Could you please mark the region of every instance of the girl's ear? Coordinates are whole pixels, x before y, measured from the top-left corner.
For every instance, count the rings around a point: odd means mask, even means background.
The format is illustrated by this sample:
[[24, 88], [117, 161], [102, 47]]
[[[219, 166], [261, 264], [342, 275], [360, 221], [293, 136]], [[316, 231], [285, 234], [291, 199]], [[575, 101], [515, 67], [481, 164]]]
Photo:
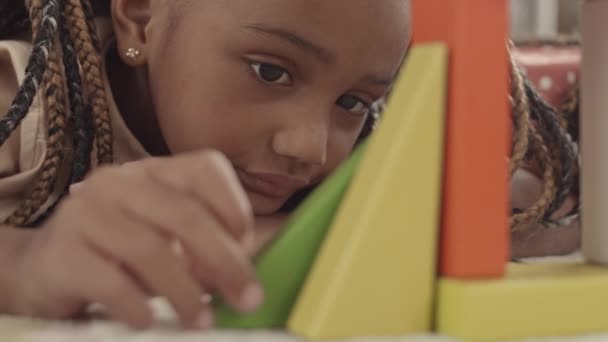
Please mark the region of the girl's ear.
[[154, 0], [111, 0], [111, 15], [119, 54], [125, 64], [133, 66], [140, 66], [146, 64], [149, 38], [149, 26], [151, 21]]

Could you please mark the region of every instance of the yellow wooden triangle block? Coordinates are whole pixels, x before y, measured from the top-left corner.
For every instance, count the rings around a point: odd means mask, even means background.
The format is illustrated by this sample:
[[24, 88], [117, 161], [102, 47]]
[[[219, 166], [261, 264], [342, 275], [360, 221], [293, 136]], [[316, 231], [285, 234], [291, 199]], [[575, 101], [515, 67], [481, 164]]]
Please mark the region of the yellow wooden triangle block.
[[441, 188], [447, 79], [447, 48], [441, 44], [430, 44], [413, 47], [398, 80], [379, 128], [370, 139], [368, 147], [355, 177], [302, 290], [288, 322], [290, 332], [312, 339], [343, 338], [365, 336], [390, 336], [429, 331], [431, 327], [436, 274], [437, 242], [440, 219]]

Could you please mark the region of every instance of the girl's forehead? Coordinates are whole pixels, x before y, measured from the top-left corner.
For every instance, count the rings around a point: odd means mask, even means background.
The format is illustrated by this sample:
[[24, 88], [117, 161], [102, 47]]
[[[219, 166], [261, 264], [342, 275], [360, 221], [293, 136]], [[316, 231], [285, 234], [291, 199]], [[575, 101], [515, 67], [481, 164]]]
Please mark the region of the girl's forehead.
[[194, 0], [163, 0], [170, 7], [180, 12], [198, 12], [192, 7], [197, 7], [204, 12], [223, 12], [225, 19], [241, 20], [246, 19], [284, 20], [304, 26], [315, 26], [332, 25], [337, 26], [344, 24], [356, 23], [357, 27], [364, 29], [370, 27], [375, 22], [379, 22], [383, 26], [394, 26], [389, 29], [395, 30], [395, 25], [403, 27], [409, 25], [410, 0], [291, 0]]
[[[357, 69], [364, 63], [377, 74], [393, 74], [400, 64], [409, 41], [409, 0], [226, 0], [207, 0], [195, 1], [177, 0], [176, 6], [179, 2], [192, 4], [181, 9], [188, 15], [192, 15], [188, 31], [204, 32], [213, 27], [215, 36], [221, 35], [224, 28], [227, 35], [233, 32], [256, 32], [290, 41], [327, 61], [332, 59], [339, 65], [344, 66], [349, 63]], [[193, 6], [199, 8], [186, 8]]]
[[241, 25], [253, 23], [257, 23], [281, 27], [299, 32], [320, 43], [324, 41], [330, 45], [337, 45], [353, 39], [372, 48], [376, 47], [385, 49], [387, 45], [406, 45], [409, 38], [410, 18], [410, 11], [409, 0], [255, 0], [229, 0], [234, 6], [224, 6], [225, 10], [233, 11], [233, 18], [238, 20]]

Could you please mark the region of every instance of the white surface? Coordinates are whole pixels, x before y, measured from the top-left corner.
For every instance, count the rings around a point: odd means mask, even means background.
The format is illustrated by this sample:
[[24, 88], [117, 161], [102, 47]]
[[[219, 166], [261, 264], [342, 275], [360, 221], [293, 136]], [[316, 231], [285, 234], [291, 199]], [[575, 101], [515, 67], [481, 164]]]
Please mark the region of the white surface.
[[[155, 329], [137, 333], [126, 329], [120, 325], [109, 323], [99, 322], [88, 324], [47, 323], [23, 319], [5, 318], [0, 317], [0, 341], [15, 342], [234, 342], [300, 342], [305, 341], [283, 332], [273, 331], [239, 332], [234, 331], [190, 332], [181, 332], [168, 327]], [[426, 335], [424, 336], [410, 336], [387, 338], [363, 338], [348, 340], [348, 342], [459, 342], [458, 340], [440, 336]], [[521, 340], [525, 342], [597, 342], [608, 341], [608, 334], [601, 335], [570, 337]]]

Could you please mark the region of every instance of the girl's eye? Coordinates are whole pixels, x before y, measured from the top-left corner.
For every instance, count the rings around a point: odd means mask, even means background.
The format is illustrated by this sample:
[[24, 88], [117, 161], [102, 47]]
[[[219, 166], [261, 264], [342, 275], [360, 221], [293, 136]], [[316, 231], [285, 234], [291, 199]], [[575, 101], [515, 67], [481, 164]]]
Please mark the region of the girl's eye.
[[288, 72], [284, 69], [278, 66], [272, 64], [256, 62], [250, 64], [252, 68], [256, 74], [262, 81], [273, 84], [284, 85], [288, 85], [292, 82], [291, 77]]
[[354, 96], [348, 95], [342, 95], [336, 102], [336, 104], [347, 110], [359, 115], [367, 115], [370, 111], [370, 106], [360, 99]]

